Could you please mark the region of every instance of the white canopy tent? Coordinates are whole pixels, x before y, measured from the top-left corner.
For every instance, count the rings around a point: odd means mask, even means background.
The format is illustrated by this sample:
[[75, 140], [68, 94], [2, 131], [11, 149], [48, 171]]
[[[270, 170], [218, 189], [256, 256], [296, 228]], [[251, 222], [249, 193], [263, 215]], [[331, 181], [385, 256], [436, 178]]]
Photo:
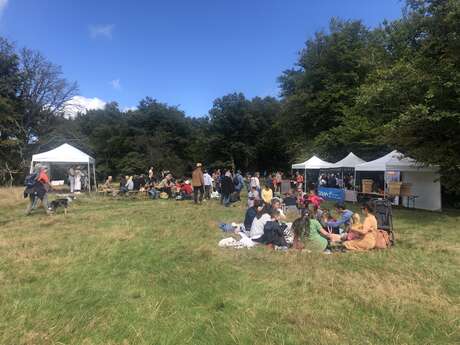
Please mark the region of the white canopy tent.
[[32, 173], [34, 165], [37, 163], [63, 163], [86, 164], [88, 168], [88, 189], [91, 185], [91, 164], [93, 169], [92, 171], [94, 180], [96, 182], [95, 159], [78, 149], [66, 143], [58, 147], [49, 151], [33, 155], [31, 160], [30, 171]]
[[294, 164], [292, 165], [292, 169], [295, 170], [304, 170], [304, 190], [306, 191], [307, 186], [306, 181], [307, 170], [316, 170], [330, 168], [332, 165], [332, 163], [325, 161], [314, 155], [309, 159], [302, 163]]
[[352, 152], [350, 152], [346, 157], [339, 161], [333, 164], [332, 164], [331, 168], [354, 168], [358, 165], [367, 162], [357, 156]]
[[417, 208], [435, 211], [441, 210], [442, 205], [441, 200], [441, 185], [439, 179], [439, 175], [436, 167], [422, 165], [413, 159], [405, 156], [399, 152], [395, 150], [384, 156], [373, 161], [360, 164], [355, 167], [356, 172], [362, 171], [375, 172], [397, 171], [401, 172], [401, 182], [412, 183], [412, 193], [417, 196]]
[[294, 164], [292, 165], [292, 169], [304, 170], [308, 170], [323, 169], [330, 168], [333, 164], [329, 162], [325, 161], [314, 155], [314, 156], [302, 163]]

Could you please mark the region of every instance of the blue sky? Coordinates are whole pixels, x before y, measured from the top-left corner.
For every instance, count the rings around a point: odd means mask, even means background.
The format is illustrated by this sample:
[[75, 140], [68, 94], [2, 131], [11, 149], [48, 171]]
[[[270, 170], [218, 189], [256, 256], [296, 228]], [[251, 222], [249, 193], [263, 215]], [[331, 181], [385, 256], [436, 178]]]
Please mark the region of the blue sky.
[[177, 105], [190, 116], [206, 115], [214, 99], [234, 91], [244, 92], [247, 97], [278, 95], [277, 77], [286, 69], [294, 65], [298, 52], [315, 31], [327, 28], [330, 18], [334, 16], [346, 19], [362, 19], [367, 26], [374, 27], [386, 19], [392, 20], [400, 17], [403, 4], [400, 0], [168, 0], [159, 1], [135, 0], [129, 1], [109, 0], [0, 0], [0, 34], [22, 46], [39, 50], [51, 61], [62, 66], [66, 78], [77, 81], [80, 87], [81, 100], [88, 103], [92, 100], [95, 107], [106, 101], [117, 101], [121, 108], [133, 107], [146, 95], [172, 105]]

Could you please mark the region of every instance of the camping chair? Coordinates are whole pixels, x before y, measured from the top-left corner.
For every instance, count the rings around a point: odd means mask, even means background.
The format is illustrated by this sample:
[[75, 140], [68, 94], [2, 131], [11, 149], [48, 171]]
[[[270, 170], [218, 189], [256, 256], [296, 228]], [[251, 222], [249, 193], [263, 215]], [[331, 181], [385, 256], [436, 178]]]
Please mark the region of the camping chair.
[[370, 201], [372, 202], [374, 209], [374, 214], [377, 220], [378, 225], [378, 229], [385, 230], [388, 234], [390, 239], [391, 245], [394, 245], [395, 239], [393, 226], [392, 215], [392, 205], [390, 200], [384, 199], [374, 199]]

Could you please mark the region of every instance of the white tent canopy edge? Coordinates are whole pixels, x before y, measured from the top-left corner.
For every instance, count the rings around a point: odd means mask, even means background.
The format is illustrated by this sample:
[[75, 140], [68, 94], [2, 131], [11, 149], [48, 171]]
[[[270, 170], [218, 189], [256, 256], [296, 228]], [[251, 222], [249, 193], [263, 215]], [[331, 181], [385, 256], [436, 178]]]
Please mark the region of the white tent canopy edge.
[[[91, 186], [91, 172], [90, 165], [94, 166], [93, 167], [93, 175], [94, 181], [96, 181], [95, 164], [95, 159], [90, 156], [82, 151], [66, 143], [65, 143], [52, 150], [37, 154], [33, 155], [31, 161], [30, 170], [31, 174], [35, 163], [83, 163], [87, 164], [88, 170], [88, 175], [89, 181], [88, 185]], [[96, 186], [95, 182], [93, 186]]]

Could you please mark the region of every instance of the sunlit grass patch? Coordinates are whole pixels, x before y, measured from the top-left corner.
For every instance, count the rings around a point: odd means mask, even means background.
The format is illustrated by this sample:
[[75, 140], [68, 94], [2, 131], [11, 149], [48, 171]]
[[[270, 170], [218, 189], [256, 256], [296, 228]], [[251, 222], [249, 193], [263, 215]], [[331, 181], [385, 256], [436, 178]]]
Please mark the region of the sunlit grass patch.
[[244, 204], [224, 209], [216, 200], [197, 206], [188, 201], [160, 200], [129, 200], [82, 196], [72, 204], [66, 217], [61, 211], [49, 217], [40, 209], [30, 216], [24, 216], [26, 201], [19, 197], [21, 190], [0, 190], [5, 207], [0, 209], [0, 315], [0, 343], [5, 344], [337, 344], [456, 344], [459, 336], [459, 273], [458, 212], [435, 213], [404, 210], [394, 211], [398, 243], [392, 250], [328, 255], [291, 251], [284, 253], [272, 251], [264, 247], [239, 250], [218, 248], [217, 242], [225, 236], [217, 227], [217, 223], [243, 220]]

